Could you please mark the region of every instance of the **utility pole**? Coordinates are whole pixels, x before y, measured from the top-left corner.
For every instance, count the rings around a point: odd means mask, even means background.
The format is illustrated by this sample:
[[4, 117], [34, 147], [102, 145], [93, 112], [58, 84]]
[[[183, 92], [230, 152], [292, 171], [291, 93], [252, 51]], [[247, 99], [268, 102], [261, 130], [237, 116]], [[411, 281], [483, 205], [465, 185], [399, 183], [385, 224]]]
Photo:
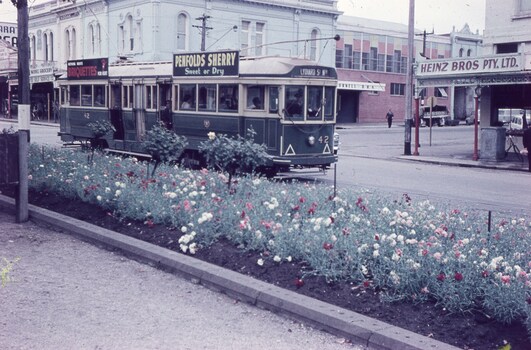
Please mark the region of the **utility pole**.
[[432, 29], [433, 30], [429, 33], [427, 33], [425, 29], [422, 34], [415, 34], [415, 35], [424, 37], [423, 38], [423, 50], [421, 54], [420, 52], [420, 56], [425, 57], [423, 58], [429, 59], [429, 57], [426, 57], [426, 38], [429, 34], [430, 35], [434, 34], [434, 30]]
[[206, 34], [207, 30], [210, 30], [214, 28], [210, 27], [206, 27], [206, 21], [212, 17], [205, 14], [202, 14], [204, 15], [195, 19], [198, 20], [202, 21], [202, 23], [199, 27], [199, 25], [193, 25], [193, 27], [199, 28], [201, 32], [201, 51], [205, 51], [205, 46]]
[[19, 178], [17, 195], [16, 200], [16, 221], [20, 223], [28, 221], [29, 217], [28, 210], [28, 155], [30, 131], [30, 85], [29, 80], [30, 76], [29, 63], [30, 58], [29, 53], [28, 14], [28, 7], [27, 0], [11, 0], [13, 4], [17, 7], [18, 33], [18, 43], [17, 47], [18, 57], [18, 124], [19, 146]]
[[414, 0], [410, 0], [409, 7], [408, 37], [408, 56], [407, 75], [405, 96], [406, 100], [405, 115], [405, 127], [404, 150], [404, 155], [411, 155], [411, 140], [412, 116], [412, 98], [413, 76], [414, 43], [414, 18], [415, 2]]

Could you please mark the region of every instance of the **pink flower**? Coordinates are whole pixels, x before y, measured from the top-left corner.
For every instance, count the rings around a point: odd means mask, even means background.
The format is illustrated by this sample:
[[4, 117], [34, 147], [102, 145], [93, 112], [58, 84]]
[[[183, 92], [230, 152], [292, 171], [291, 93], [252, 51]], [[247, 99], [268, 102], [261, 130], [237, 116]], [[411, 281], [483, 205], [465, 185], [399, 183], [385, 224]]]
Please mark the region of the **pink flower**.
[[508, 275], [502, 275], [501, 277], [501, 281], [505, 284], [509, 284], [510, 282], [510, 276]]
[[323, 248], [328, 251], [332, 249], [333, 248], [333, 244], [329, 243], [324, 242], [326, 243], [323, 244]]

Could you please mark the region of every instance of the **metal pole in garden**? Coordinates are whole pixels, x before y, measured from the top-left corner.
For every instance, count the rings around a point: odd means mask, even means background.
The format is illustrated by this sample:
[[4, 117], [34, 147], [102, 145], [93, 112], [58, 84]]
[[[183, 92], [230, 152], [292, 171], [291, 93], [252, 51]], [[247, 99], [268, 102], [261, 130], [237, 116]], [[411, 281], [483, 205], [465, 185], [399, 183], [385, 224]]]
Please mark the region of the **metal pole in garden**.
[[28, 23], [28, 7], [27, 0], [12, 0], [17, 9], [18, 29], [18, 97], [19, 101], [18, 110], [19, 159], [19, 175], [18, 188], [16, 200], [16, 221], [20, 223], [28, 221], [29, 217], [28, 204], [28, 158], [29, 138], [30, 132], [29, 128], [30, 124], [30, 89], [29, 80], [30, 76], [29, 67], [29, 46]]
[[414, 23], [415, 1], [411, 0], [409, 2], [408, 40], [408, 54], [407, 75], [405, 97], [406, 101], [405, 112], [405, 126], [404, 149], [404, 155], [411, 155], [411, 140], [412, 118], [412, 93], [413, 79], [414, 33]]

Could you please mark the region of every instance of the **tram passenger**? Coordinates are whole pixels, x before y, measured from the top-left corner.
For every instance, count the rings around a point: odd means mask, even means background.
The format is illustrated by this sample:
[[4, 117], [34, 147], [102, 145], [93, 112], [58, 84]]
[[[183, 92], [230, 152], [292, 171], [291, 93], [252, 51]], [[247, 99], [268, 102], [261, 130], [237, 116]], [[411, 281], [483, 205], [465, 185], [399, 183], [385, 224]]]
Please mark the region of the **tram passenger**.
[[249, 107], [249, 109], [263, 109], [261, 101], [259, 97], [255, 97], [252, 99], [252, 103]]
[[172, 120], [171, 109], [171, 100], [166, 100], [166, 104], [164, 106], [161, 110], [161, 121], [165, 124], [166, 128], [172, 130], [173, 126]]
[[301, 115], [303, 111], [303, 96], [301, 92], [297, 92], [299, 93], [295, 94], [295, 99], [289, 101], [286, 109], [289, 115]]
[[183, 99], [183, 101], [181, 105], [181, 109], [191, 109], [192, 107], [190, 102], [191, 98], [191, 96], [189, 95], [185, 95]]

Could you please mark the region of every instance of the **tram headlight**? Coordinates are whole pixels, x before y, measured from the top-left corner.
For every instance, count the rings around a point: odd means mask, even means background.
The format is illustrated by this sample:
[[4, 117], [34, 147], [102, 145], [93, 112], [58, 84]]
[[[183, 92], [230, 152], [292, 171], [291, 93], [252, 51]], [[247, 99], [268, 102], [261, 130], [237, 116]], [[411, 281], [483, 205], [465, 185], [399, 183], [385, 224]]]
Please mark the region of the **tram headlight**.
[[308, 140], [309, 145], [313, 146], [315, 143], [315, 138], [314, 136], [310, 136], [309, 135]]

